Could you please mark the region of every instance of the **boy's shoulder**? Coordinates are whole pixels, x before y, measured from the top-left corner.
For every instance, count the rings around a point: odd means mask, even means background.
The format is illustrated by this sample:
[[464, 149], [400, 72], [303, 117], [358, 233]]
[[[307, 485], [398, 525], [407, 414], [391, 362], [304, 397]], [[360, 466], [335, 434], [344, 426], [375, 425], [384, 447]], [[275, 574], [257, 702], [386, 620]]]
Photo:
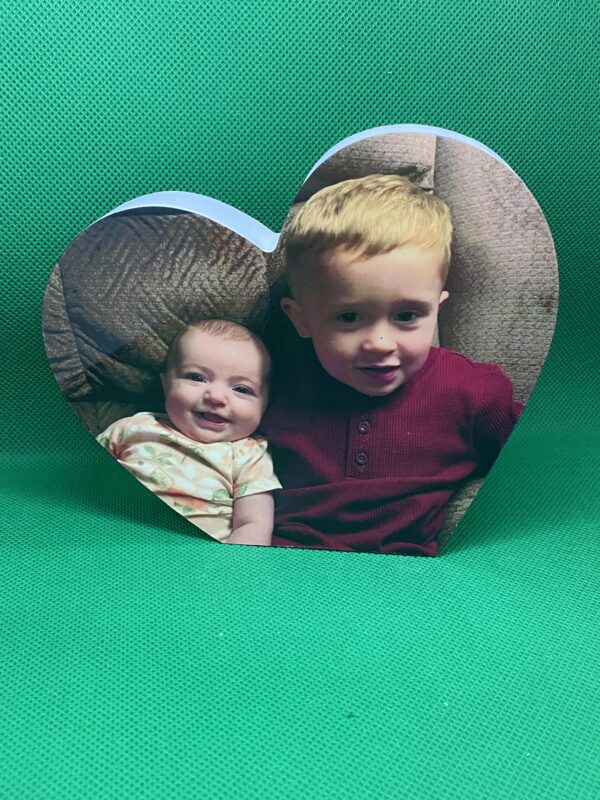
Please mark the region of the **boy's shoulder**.
[[485, 380], [491, 375], [497, 375], [504, 374], [502, 368], [496, 364], [491, 362], [480, 362], [460, 352], [448, 348], [440, 347], [432, 347], [431, 350], [436, 352], [437, 356], [436, 363], [438, 370], [442, 369], [447, 372], [449, 376], [466, 377]]
[[447, 362], [457, 367], [462, 367], [468, 370], [487, 365], [485, 362], [479, 362], [463, 353], [449, 348], [439, 346], [437, 347], [432, 347], [431, 350], [437, 352], [438, 360]]
[[439, 347], [431, 349], [436, 351], [434, 367], [430, 372], [440, 390], [452, 393], [456, 396], [460, 396], [471, 399], [477, 406], [498, 395], [511, 394], [513, 389], [512, 381], [499, 365], [491, 362], [480, 362], [462, 353], [448, 348]]

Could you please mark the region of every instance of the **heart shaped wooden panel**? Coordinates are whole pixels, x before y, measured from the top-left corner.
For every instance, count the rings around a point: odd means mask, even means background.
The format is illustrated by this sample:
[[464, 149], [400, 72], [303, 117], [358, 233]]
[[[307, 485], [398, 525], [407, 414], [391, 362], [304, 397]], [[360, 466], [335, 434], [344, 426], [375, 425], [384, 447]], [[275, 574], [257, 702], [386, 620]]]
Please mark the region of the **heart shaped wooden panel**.
[[316, 164], [299, 191], [280, 235], [214, 198], [165, 191], [125, 203], [82, 232], [64, 252], [50, 276], [43, 306], [43, 331], [48, 358], [63, 394], [83, 424], [127, 471], [209, 537], [221, 542], [398, 554], [435, 555], [468, 506], [513, 430], [545, 359], [554, 330], [558, 297], [557, 265], [551, 234], [539, 206], [523, 182], [499, 157], [474, 140], [436, 128], [398, 125], [363, 132], [338, 143]]

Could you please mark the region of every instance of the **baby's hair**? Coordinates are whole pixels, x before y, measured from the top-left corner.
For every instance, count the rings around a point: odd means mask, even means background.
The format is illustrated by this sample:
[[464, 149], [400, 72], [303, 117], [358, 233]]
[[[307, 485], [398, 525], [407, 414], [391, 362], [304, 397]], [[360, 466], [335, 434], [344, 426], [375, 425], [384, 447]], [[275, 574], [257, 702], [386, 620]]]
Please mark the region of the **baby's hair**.
[[226, 340], [241, 341], [252, 341], [264, 357], [266, 367], [265, 380], [268, 387], [271, 368], [271, 359], [267, 349], [261, 338], [244, 326], [232, 320], [208, 318], [194, 321], [183, 326], [177, 333], [170, 345], [163, 367], [164, 372], [168, 371], [177, 357], [178, 343], [185, 334], [191, 330], [199, 330], [219, 337]]
[[313, 195], [300, 209], [292, 221], [286, 236], [285, 254], [288, 285], [292, 291], [302, 282], [302, 277], [312, 265], [317, 265], [324, 254], [339, 247], [354, 251], [358, 259], [384, 254], [401, 246], [441, 247], [444, 255], [441, 278], [445, 282], [449, 266], [452, 225], [449, 209], [444, 201], [423, 189], [404, 176], [388, 174], [373, 174], [365, 177], [346, 180], [324, 188]]

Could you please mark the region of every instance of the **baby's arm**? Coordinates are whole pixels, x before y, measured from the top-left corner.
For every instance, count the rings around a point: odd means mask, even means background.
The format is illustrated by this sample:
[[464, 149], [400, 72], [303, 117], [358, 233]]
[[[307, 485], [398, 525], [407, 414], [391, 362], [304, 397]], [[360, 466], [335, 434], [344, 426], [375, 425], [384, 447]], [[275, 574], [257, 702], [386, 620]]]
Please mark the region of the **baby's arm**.
[[274, 501], [271, 493], [265, 492], [239, 497], [233, 501], [233, 532], [227, 540], [228, 543], [239, 544], [270, 545], [272, 536], [274, 516]]

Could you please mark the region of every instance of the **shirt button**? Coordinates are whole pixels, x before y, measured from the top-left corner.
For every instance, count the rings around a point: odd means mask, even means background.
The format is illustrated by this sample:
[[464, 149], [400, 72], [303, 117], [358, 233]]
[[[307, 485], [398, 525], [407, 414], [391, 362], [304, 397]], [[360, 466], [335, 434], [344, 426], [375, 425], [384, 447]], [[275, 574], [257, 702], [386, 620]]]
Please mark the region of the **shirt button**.
[[367, 454], [364, 452], [358, 452], [355, 456], [355, 460], [357, 464], [363, 466], [367, 464], [368, 458]]
[[362, 434], [366, 434], [370, 431], [371, 425], [369, 421], [362, 421], [358, 423], [357, 428], [358, 432]]

